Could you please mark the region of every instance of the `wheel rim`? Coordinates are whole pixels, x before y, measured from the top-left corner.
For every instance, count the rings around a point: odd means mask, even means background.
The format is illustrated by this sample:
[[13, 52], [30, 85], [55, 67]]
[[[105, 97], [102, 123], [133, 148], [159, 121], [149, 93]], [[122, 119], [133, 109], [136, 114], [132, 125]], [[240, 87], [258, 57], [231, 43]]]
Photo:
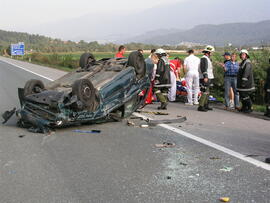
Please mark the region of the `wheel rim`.
[[83, 97], [87, 99], [91, 97], [91, 90], [88, 85], [83, 85], [82, 89], [82, 93]]

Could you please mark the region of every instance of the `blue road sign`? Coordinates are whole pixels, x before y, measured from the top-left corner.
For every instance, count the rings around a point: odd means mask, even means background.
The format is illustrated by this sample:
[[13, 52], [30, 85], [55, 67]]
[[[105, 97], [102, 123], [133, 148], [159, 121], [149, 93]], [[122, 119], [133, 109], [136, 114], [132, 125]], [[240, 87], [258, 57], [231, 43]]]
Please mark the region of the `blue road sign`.
[[20, 55], [24, 55], [25, 53], [25, 46], [23, 42], [19, 42], [18, 44], [11, 44], [11, 55], [13, 56]]

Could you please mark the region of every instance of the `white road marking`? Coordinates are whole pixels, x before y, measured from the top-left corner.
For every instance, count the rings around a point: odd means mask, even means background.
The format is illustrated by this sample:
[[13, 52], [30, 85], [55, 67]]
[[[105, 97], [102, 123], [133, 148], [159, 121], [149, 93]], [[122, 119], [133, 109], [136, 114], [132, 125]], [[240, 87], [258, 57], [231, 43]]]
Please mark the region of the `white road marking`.
[[[252, 164], [256, 166], [264, 169], [270, 171], [270, 165], [252, 158], [250, 157], [246, 157], [246, 156], [242, 154], [229, 149], [220, 145], [214, 143], [202, 138], [196, 136], [192, 134], [176, 128], [168, 125], [166, 124], [159, 124], [159, 126], [174, 132], [181, 135], [198, 142], [225, 153], [242, 160]], [[46, 77], [42, 75], [29, 70], [15, 64], [9, 62], [3, 61], [9, 64], [24, 70], [31, 73], [39, 76], [48, 80], [53, 81], [53, 79]], [[133, 115], [141, 117], [145, 119], [147, 119], [152, 120], [152, 119], [141, 114], [137, 113], [133, 113]]]
[[[256, 166], [264, 169], [270, 171], [270, 165], [266, 163], [259, 161], [250, 157], [247, 157], [244, 155], [222, 146], [209, 141], [205, 139], [199, 137], [192, 134], [179, 129], [172, 126], [170, 126], [166, 124], [159, 124], [159, 126], [174, 132], [181, 135], [198, 142], [203, 144], [220, 151], [225, 153], [242, 160], [252, 164]], [[133, 113], [134, 116], [142, 117], [142, 118], [151, 120], [153, 119], [149, 118], [148, 117], [138, 113]]]
[[10, 62], [3, 60], [1, 60], [1, 61], [16, 67], [28, 72], [29, 72], [38, 76], [46, 79], [50, 81], [53, 81], [53, 79], [47, 77], [42, 75], [29, 70], [20, 66]]

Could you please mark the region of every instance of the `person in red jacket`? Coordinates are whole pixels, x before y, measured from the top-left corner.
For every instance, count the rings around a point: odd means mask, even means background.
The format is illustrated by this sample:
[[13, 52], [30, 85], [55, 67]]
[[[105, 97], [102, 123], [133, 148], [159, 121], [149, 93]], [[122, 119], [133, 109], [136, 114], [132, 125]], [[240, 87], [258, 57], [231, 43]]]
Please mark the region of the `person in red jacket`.
[[173, 102], [174, 101], [176, 100], [176, 89], [177, 91], [176, 85], [176, 81], [180, 78], [178, 77], [179, 75], [180, 69], [182, 64], [180, 59], [181, 58], [177, 57], [173, 60], [170, 60], [170, 75], [171, 83], [171, 87], [168, 92], [168, 97], [169, 101]]
[[121, 45], [118, 50], [118, 51], [115, 56], [117, 58], [124, 58], [124, 54], [126, 50], [125, 46]]

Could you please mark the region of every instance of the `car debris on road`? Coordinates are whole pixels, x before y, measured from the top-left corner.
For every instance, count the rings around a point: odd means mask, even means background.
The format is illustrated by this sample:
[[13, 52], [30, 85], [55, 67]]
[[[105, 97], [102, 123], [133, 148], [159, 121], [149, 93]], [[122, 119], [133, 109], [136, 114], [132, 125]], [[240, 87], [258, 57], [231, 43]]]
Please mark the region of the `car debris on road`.
[[164, 142], [161, 144], [155, 144], [155, 147], [160, 148], [172, 148], [176, 146], [176, 145], [177, 144], [168, 142]]

